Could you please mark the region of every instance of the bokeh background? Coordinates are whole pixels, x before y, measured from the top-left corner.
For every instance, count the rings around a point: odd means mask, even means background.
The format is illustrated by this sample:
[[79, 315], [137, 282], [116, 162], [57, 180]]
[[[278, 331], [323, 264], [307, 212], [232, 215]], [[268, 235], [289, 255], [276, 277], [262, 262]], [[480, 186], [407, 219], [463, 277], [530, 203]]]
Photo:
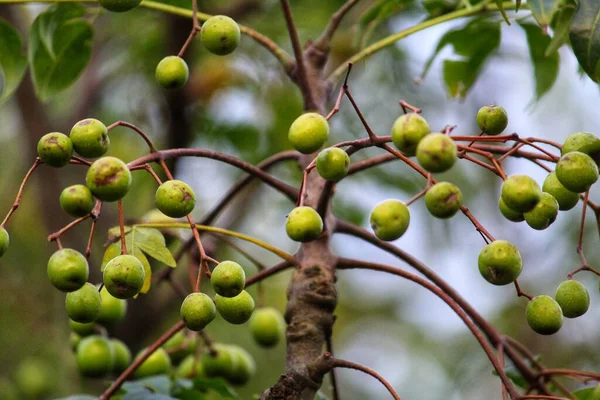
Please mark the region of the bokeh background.
[[[23, 176], [34, 159], [36, 143], [43, 134], [53, 131], [68, 133], [75, 122], [88, 116], [110, 123], [122, 119], [142, 127], [161, 148], [200, 147], [226, 152], [253, 163], [289, 147], [286, 129], [302, 111], [301, 97], [272, 56], [245, 36], [236, 53], [223, 59], [210, 55], [196, 40], [185, 57], [192, 73], [186, 88], [168, 93], [154, 82], [154, 67], [163, 56], [175, 54], [189, 33], [190, 20], [138, 8], [122, 15], [102, 12], [94, 6], [91, 11], [96, 33], [92, 63], [73, 87], [43, 105], [36, 99], [28, 76], [11, 99], [0, 106], [0, 210], [8, 211]], [[480, 106], [492, 103], [503, 105], [510, 116], [508, 131], [560, 141], [577, 130], [600, 132], [599, 94], [597, 85], [580, 73], [570, 48], [562, 47], [559, 78], [548, 94], [536, 102], [532, 67], [524, 33], [516, 24], [502, 26], [502, 44], [485, 65], [478, 81], [465, 99], [450, 99], [441, 77], [441, 59], [454, 57], [449, 48], [443, 51], [422, 83], [415, 81], [444, 31], [468, 22], [461, 19], [415, 34], [355, 66], [350, 85], [367, 119], [378, 134], [387, 134], [401, 112], [397, 102], [402, 99], [420, 107], [434, 130], [452, 124], [460, 134], [477, 134], [474, 115]], [[362, 363], [382, 373], [405, 399], [500, 399], [500, 384], [482, 350], [459, 319], [439, 299], [414, 284], [375, 272], [351, 270], [338, 272], [339, 302], [333, 340], [338, 357]], [[8, 386], [23, 360], [35, 356], [51, 365], [56, 384], [53, 398], [75, 393], [100, 393], [105, 383], [79, 378], [70, 344], [64, 296], [48, 283], [45, 264], [55, 248], [45, 237], [71, 220], [59, 208], [59, 191], [68, 185], [83, 182], [85, 169], [74, 166], [59, 170], [40, 168], [28, 186], [21, 207], [7, 227], [11, 235], [11, 249], [0, 261], [0, 385]], [[432, 267], [498, 328], [524, 342], [550, 366], [599, 370], [600, 302], [597, 277], [584, 273], [578, 276], [591, 293], [591, 309], [583, 318], [566, 321], [561, 331], [552, 337], [539, 337], [528, 328], [524, 315], [526, 300], [517, 298], [513, 287], [493, 287], [480, 278], [476, 256], [485, 243], [462, 214], [448, 221], [432, 219], [420, 201], [411, 206], [411, 229], [395, 243]], [[520, 282], [525, 292], [553, 295], [557, 286], [579, 262], [575, 250], [581, 205], [561, 215], [549, 229], [541, 232], [504, 220], [497, 209], [500, 181], [496, 176], [463, 160], [439, 178], [458, 184], [465, 196], [465, 202], [494, 236], [517, 243], [526, 264]], [[367, 228], [369, 210], [385, 198], [408, 199], [424, 185], [422, 178], [398, 161], [350, 177], [338, 185], [333, 207], [337, 215]], [[285, 218], [293, 205], [272, 189], [256, 184], [244, 191], [216, 224], [252, 235], [293, 253], [297, 247], [284, 233]], [[180, 300], [167, 285], [160, 285], [138, 299], [129, 301], [128, 319], [108, 331], [126, 342], [135, 352], [153, 341], [177, 320]], [[284, 368], [284, 343], [266, 351], [253, 344], [247, 326], [229, 326], [219, 318], [206, 329], [216, 341], [246, 346], [257, 362], [258, 372], [248, 385], [237, 390], [247, 400], [275, 381]], [[201, 0], [200, 8], [209, 13], [229, 13], [242, 23], [262, 31], [291, 52], [278, 1], [271, 0]], [[178, 178], [188, 181], [200, 199], [195, 214], [200, 218], [242, 174], [233, 168], [210, 160], [186, 159], [173, 164]], [[302, 40], [316, 38], [341, 0], [294, 0], [293, 7]], [[384, 399], [388, 396], [377, 381], [355, 371], [337, 371], [343, 400]], [[152, 209], [155, 184], [147, 174], [135, 172], [133, 189], [124, 201], [126, 216], [133, 221]], [[329, 71], [357, 50], [356, 23], [369, 0], [350, 14], [335, 37]], [[381, 250], [346, 236], [334, 237], [333, 246], [340, 255], [407, 267]], [[347, 100], [332, 121], [330, 143], [366, 136]], [[424, 18], [424, 9], [415, 5], [375, 27], [370, 42], [413, 25]], [[145, 149], [138, 137], [123, 128], [112, 130], [110, 154], [128, 160], [141, 156]], [[92, 282], [100, 282], [99, 268], [107, 229], [117, 224], [116, 205], [105, 205], [91, 261]], [[26, 33], [35, 15], [47, 6], [2, 6], [0, 14]], [[266, 282], [266, 303], [284, 311], [288, 272]], [[593, 216], [589, 216], [584, 238], [589, 263], [599, 265], [600, 248]], [[508, 173], [530, 173], [541, 185], [546, 172], [526, 161], [510, 160], [504, 164]], [[249, 275], [256, 272], [252, 264], [208, 236], [217, 258], [241, 261]], [[64, 245], [84, 250], [89, 227], [85, 223], [66, 236]], [[301, 173], [293, 162], [272, 170], [281, 179], [298, 186]], [[243, 242], [241, 246], [268, 266], [278, 261], [273, 256]], [[184, 261], [176, 271], [176, 278], [187, 285], [187, 266]], [[354, 161], [380, 152], [371, 149], [352, 157]], [[328, 397], [331, 389], [327, 380], [321, 392]], [[172, 2], [189, 8], [188, 0]]]

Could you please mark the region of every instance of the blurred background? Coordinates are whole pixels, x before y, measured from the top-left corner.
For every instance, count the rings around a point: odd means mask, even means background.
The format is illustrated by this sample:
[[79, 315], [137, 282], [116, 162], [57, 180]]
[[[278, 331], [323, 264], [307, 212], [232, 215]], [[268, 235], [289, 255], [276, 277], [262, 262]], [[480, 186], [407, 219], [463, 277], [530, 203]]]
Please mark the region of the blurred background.
[[[28, 76], [12, 98], [0, 106], [0, 211], [9, 210], [22, 178], [34, 159], [38, 139], [52, 130], [67, 133], [78, 120], [91, 116], [108, 124], [123, 119], [142, 127], [161, 148], [198, 147], [229, 153], [255, 164], [273, 153], [291, 148], [287, 140], [287, 128], [302, 111], [301, 97], [272, 56], [245, 36], [238, 51], [225, 59], [212, 56], [195, 41], [185, 57], [192, 75], [186, 87], [177, 91], [162, 90], [154, 81], [154, 66], [166, 55], [176, 54], [191, 29], [191, 20], [138, 8], [125, 14], [108, 14], [95, 7], [89, 9], [95, 26], [94, 53], [89, 67], [73, 87], [43, 104], [36, 99]], [[414, 35], [356, 65], [350, 81], [353, 93], [368, 121], [378, 134], [389, 134], [392, 123], [401, 113], [397, 100], [403, 99], [423, 109], [423, 115], [435, 131], [454, 124], [459, 135], [478, 134], [474, 117], [480, 106], [495, 103], [504, 106], [510, 116], [508, 131], [562, 142], [569, 134], [582, 130], [600, 133], [599, 87], [580, 73], [570, 48], [562, 47], [558, 81], [544, 97], [535, 102], [535, 83], [524, 31], [516, 25], [502, 24], [502, 43], [483, 68], [480, 78], [465, 99], [451, 99], [440, 74], [442, 59], [454, 57], [451, 49], [444, 49], [423, 81], [416, 82], [442, 35], [450, 28], [464, 25], [468, 20], [457, 20]], [[444, 303], [415, 284], [374, 272], [351, 270], [338, 272], [339, 303], [333, 341], [338, 357], [368, 365], [382, 374], [405, 399], [501, 399], [500, 384], [487, 358], [467, 329]], [[9, 385], [22, 361], [34, 356], [48, 363], [56, 377], [53, 398], [76, 393], [101, 393], [105, 382], [80, 379], [71, 348], [63, 295], [48, 283], [45, 263], [56, 247], [45, 238], [71, 220], [58, 206], [61, 188], [84, 181], [85, 168], [74, 166], [59, 170], [41, 167], [25, 190], [22, 206], [8, 225], [12, 247], [0, 261], [0, 386]], [[576, 320], [567, 320], [561, 331], [552, 337], [536, 336], [525, 323], [526, 299], [517, 298], [513, 287], [493, 287], [483, 280], [477, 269], [477, 255], [485, 243], [462, 214], [448, 221], [432, 219], [420, 200], [411, 206], [411, 229], [395, 243], [432, 267], [498, 328], [528, 345], [548, 366], [596, 370], [600, 368], [597, 344], [600, 339], [600, 299], [597, 276], [585, 272], [577, 276], [591, 293], [591, 311]], [[503, 219], [497, 207], [501, 180], [491, 173], [463, 160], [438, 178], [457, 183], [465, 196], [465, 203], [495, 237], [517, 243], [525, 262], [520, 284], [527, 293], [553, 295], [559, 283], [579, 264], [575, 251], [581, 206], [560, 214], [556, 223], [542, 232]], [[384, 198], [409, 199], [425, 185], [421, 177], [398, 161], [347, 178], [338, 185], [333, 205], [334, 214], [367, 228], [370, 209]], [[284, 233], [285, 217], [294, 205], [272, 189], [256, 184], [245, 190], [215, 225], [250, 234], [292, 253], [298, 248]], [[125, 341], [134, 353], [151, 343], [178, 319], [180, 298], [165, 283], [130, 302], [126, 320], [108, 329], [111, 335]], [[254, 344], [246, 326], [231, 326], [219, 318], [206, 329], [217, 342], [241, 344], [253, 354], [258, 366], [256, 377], [237, 391], [244, 400], [274, 383], [284, 368], [285, 344], [266, 351]], [[225, 13], [265, 34], [291, 52], [279, 4], [273, 0], [202, 0], [199, 7], [207, 13]], [[184, 158], [173, 165], [177, 177], [190, 183], [199, 198], [195, 213], [199, 219], [242, 174], [229, 166], [208, 160]], [[293, 7], [302, 41], [316, 38], [343, 0], [294, 0]], [[339, 370], [337, 375], [343, 400], [382, 399], [388, 396], [378, 382], [357, 372]], [[127, 219], [136, 220], [152, 209], [156, 184], [147, 174], [135, 172], [132, 190], [123, 202]], [[334, 40], [328, 72], [358, 50], [356, 22], [369, 1], [347, 17]], [[397, 259], [351, 237], [335, 236], [333, 242], [336, 254], [404, 267]], [[342, 102], [342, 111], [332, 119], [330, 143], [366, 136], [348, 101]], [[101, 281], [99, 269], [107, 230], [117, 224], [116, 204], [105, 205], [90, 262], [92, 283]], [[401, 30], [425, 18], [425, 9], [415, 5], [373, 28], [369, 42]], [[123, 127], [112, 130], [110, 154], [130, 161], [145, 153], [141, 140]], [[47, 6], [2, 6], [0, 14], [26, 34], [32, 19]], [[284, 311], [289, 272], [265, 281], [266, 303]], [[586, 254], [591, 265], [598, 265], [600, 250], [594, 216], [589, 214], [585, 235]], [[528, 161], [506, 160], [506, 173], [527, 173], [542, 184], [546, 172]], [[251, 263], [207, 236], [216, 258], [241, 261], [249, 275], [256, 271]], [[83, 224], [64, 237], [63, 245], [84, 251], [89, 225]], [[293, 161], [272, 170], [279, 178], [297, 186], [302, 175]], [[262, 250], [240, 242], [240, 246], [269, 266], [279, 261]], [[187, 287], [187, 266], [184, 261], [174, 274]], [[353, 156], [353, 161], [380, 153], [369, 149]], [[327, 379], [321, 392], [328, 398], [331, 388]], [[175, 0], [174, 4], [190, 7], [188, 0]]]

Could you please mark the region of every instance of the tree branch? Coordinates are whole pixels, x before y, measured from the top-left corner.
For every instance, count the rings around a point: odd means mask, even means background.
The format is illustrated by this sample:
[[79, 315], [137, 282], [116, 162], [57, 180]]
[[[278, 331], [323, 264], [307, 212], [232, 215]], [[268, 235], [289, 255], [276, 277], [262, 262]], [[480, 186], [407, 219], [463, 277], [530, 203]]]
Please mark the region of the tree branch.
[[360, 0], [348, 0], [345, 4], [340, 7], [332, 16], [327, 26], [318, 39], [313, 42], [313, 46], [317, 48], [322, 51], [328, 51], [329, 49], [330, 43], [335, 33], [343, 19], [346, 15]]

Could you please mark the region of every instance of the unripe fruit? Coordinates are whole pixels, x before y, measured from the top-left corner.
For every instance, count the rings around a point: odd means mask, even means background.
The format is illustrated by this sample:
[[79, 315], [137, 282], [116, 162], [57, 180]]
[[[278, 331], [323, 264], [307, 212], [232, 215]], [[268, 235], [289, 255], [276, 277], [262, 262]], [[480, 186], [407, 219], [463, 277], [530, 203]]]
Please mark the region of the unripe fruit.
[[73, 145], [71, 139], [67, 136], [58, 132], [52, 132], [54, 133], [49, 133], [43, 136], [38, 143], [37, 148], [38, 155], [43, 162], [49, 166], [58, 168], [69, 164], [73, 154]]
[[76, 250], [66, 248], [56, 251], [50, 258], [47, 265], [47, 274], [53, 286], [64, 292], [72, 292], [81, 288], [87, 281], [89, 274], [89, 267], [86, 258]]
[[408, 207], [402, 201], [390, 199], [382, 201], [375, 206], [371, 212], [370, 217], [370, 224], [376, 236], [380, 239], [386, 241], [392, 241], [398, 239], [405, 233], [409, 226], [410, 222], [410, 215]]
[[344, 150], [336, 147], [331, 147], [321, 151], [317, 156], [316, 167], [319, 174], [322, 178], [331, 181], [339, 181], [347, 175], [350, 165], [350, 158]]
[[217, 294], [215, 298], [216, 309], [225, 320], [233, 324], [242, 324], [249, 320], [255, 308], [255, 303], [251, 295], [247, 291], [243, 291], [238, 295], [231, 298], [221, 296]]
[[110, 325], [120, 321], [124, 318], [127, 310], [127, 301], [122, 299], [117, 298], [110, 294], [104, 286], [100, 291], [102, 302], [102, 306], [100, 314], [96, 321], [97, 322], [104, 325]]
[[293, 147], [298, 151], [304, 154], [309, 154], [315, 152], [323, 146], [327, 140], [329, 133], [329, 126], [328, 122], [324, 117], [317, 113], [312, 112], [310, 113], [306, 113], [298, 117], [291, 125], [288, 134], [288, 138]]
[[103, 282], [105, 287], [110, 294], [118, 299], [124, 299], [132, 297], [139, 293], [144, 284], [145, 276], [145, 272], [144, 267], [140, 261], [135, 257], [131, 255], [121, 255], [114, 258], [106, 264], [103, 274]]
[[417, 159], [420, 165], [429, 172], [444, 172], [450, 169], [455, 163], [457, 159], [457, 147], [455, 142], [448, 136], [441, 133], [435, 133], [425, 136], [419, 143], [416, 152]]
[[68, 214], [77, 218], [82, 217], [88, 214], [93, 210], [94, 204], [94, 200], [90, 190], [85, 185], [74, 185], [66, 188], [61, 192], [60, 199], [60, 207]]
[[599, 172], [597, 165], [591, 157], [584, 153], [578, 152], [569, 152], [561, 157], [556, 166], [556, 175], [561, 184], [568, 190], [578, 193], [586, 192], [598, 179]]
[[91, 158], [95, 158], [103, 156], [108, 150], [110, 142], [106, 126], [100, 121], [96, 119], [89, 118], [78, 122], [74, 125], [70, 133], [70, 138], [72, 142], [75, 152], [84, 157]]
[[542, 187], [542, 191], [551, 194], [557, 201], [559, 205], [559, 210], [563, 211], [571, 209], [576, 206], [579, 200], [579, 195], [565, 188], [560, 182], [557, 177], [555, 172], [551, 172], [545, 179]]
[[95, 331], [95, 326], [94, 322], [88, 323], [82, 323], [71, 320], [69, 320], [69, 325], [72, 330], [76, 333], [82, 337], [85, 337], [90, 335], [94, 333]]
[[503, 132], [507, 126], [508, 122], [508, 117], [506, 112], [503, 107], [493, 105], [485, 106], [480, 108], [477, 114], [477, 123], [481, 131], [489, 135], [497, 135]]
[[321, 235], [323, 228], [323, 222], [317, 211], [310, 207], [304, 206], [293, 208], [287, 218], [286, 225], [286, 232], [289, 238], [298, 242], [308, 242], [316, 239]]
[[264, 307], [256, 310], [253, 314], [250, 320], [250, 331], [255, 341], [260, 345], [264, 347], [274, 347], [281, 339], [285, 329], [285, 322], [282, 315], [277, 309], [270, 307]]
[[537, 230], [541, 230], [545, 229], [555, 221], [558, 215], [559, 207], [558, 203], [554, 197], [550, 194], [543, 192], [540, 200], [532, 210], [524, 213], [525, 220], [530, 227]]
[[52, 368], [46, 361], [31, 357], [20, 362], [15, 372], [15, 383], [21, 395], [28, 399], [45, 399], [53, 391], [56, 386], [55, 378]]
[[211, 377], [225, 377], [230, 376], [236, 367], [237, 357], [234, 359], [229, 346], [216, 343], [213, 348], [217, 351], [216, 356], [212, 356], [210, 353], [203, 356], [201, 359], [206, 376]]
[[236, 49], [240, 42], [241, 38], [241, 34], [239, 26], [232, 18], [222, 15], [218, 15], [210, 18], [203, 23], [201, 29], [201, 40], [206, 49], [212, 53], [218, 55], [226, 55], [231, 53]]
[[128, 11], [136, 7], [140, 4], [142, 0], [99, 0], [101, 6], [106, 9], [113, 12], [123, 12]]
[[216, 309], [213, 301], [207, 294], [196, 292], [188, 295], [184, 300], [181, 306], [180, 313], [182, 319], [187, 328], [193, 331], [199, 331], [205, 328], [209, 323], [213, 321], [216, 316]]
[[[182, 330], [168, 340], [162, 347], [166, 350], [170, 357], [173, 365], [179, 364], [184, 358], [195, 353], [196, 346], [197, 340], [197, 335], [187, 336]], [[215, 312], [216, 315], [216, 309]]]
[[225, 297], [235, 297], [245, 288], [245, 273], [242, 267], [238, 263], [231, 261], [225, 261], [218, 264], [212, 272], [211, 279], [211, 284], [216, 293]]
[[527, 304], [526, 313], [526, 319], [531, 328], [537, 333], [543, 335], [550, 335], [559, 331], [563, 323], [563, 316], [562, 311], [558, 303], [548, 295], [540, 295], [535, 297]]
[[94, 196], [100, 200], [110, 202], [122, 199], [128, 193], [132, 179], [131, 173], [124, 162], [117, 158], [113, 157], [104, 157], [95, 161], [90, 167], [86, 176], [86, 184]]
[[205, 375], [204, 371], [204, 367], [201, 361], [196, 359], [193, 355], [189, 355], [184, 359], [178, 367], [175, 372], [175, 376], [177, 377], [190, 379], [191, 378], [203, 377]]
[[177, 89], [183, 87], [189, 78], [189, 70], [186, 62], [180, 56], [167, 56], [160, 61], [157, 66], [155, 72], [156, 81], [164, 88], [169, 89]]
[[516, 281], [522, 270], [522, 260], [518, 249], [512, 244], [503, 240], [498, 240], [486, 245], [479, 254], [478, 261], [479, 270], [482, 276], [489, 282], [495, 285], [506, 285]]
[[253, 377], [256, 371], [256, 365], [254, 360], [250, 354], [244, 349], [238, 346], [230, 346], [230, 352], [235, 361], [234, 362], [235, 367], [231, 373], [227, 377], [230, 382], [237, 385], [244, 385]]
[[[162, 348], [158, 348], [135, 370], [134, 375], [137, 379], [168, 373], [171, 368], [171, 361], [166, 351]], [[136, 360], [142, 356], [147, 349], [144, 349], [136, 356]]]
[[391, 134], [392, 140], [395, 146], [401, 151], [407, 155], [414, 156], [416, 153], [417, 146], [424, 137], [430, 133], [430, 128], [426, 120], [420, 115], [416, 113], [408, 113], [397, 118], [392, 127]]
[[76, 351], [78, 346], [82, 339], [82, 336], [74, 332], [71, 332], [69, 336], [69, 343], [70, 341], [71, 348], [75, 353]]
[[112, 370], [113, 374], [118, 375], [127, 369], [131, 362], [131, 353], [128, 347], [121, 341], [117, 339], [111, 339], [110, 344], [112, 349], [113, 357], [113, 363]]
[[563, 316], [569, 318], [576, 318], [586, 313], [590, 304], [590, 299], [589, 294], [584, 285], [577, 281], [573, 280], [566, 280], [558, 286], [555, 296], [556, 301], [562, 310]]
[[564, 155], [570, 152], [575, 151], [581, 152], [586, 154], [596, 160], [600, 153], [600, 138], [591, 133], [587, 132], [580, 132], [569, 135], [563, 144], [561, 151], [561, 155]]
[[194, 192], [189, 185], [182, 181], [178, 180], [170, 180], [160, 185], [155, 194], [155, 199], [157, 207], [161, 212], [169, 217], [176, 218], [184, 217], [192, 212], [196, 203], [196, 197]]
[[85, 283], [81, 288], [66, 295], [65, 305], [67, 313], [70, 319], [76, 322], [83, 323], [89, 323], [95, 321], [100, 314], [101, 306], [101, 297], [96, 287], [90, 283]]
[[528, 176], [516, 174], [509, 177], [502, 183], [501, 195], [502, 199], [507, 206], [515, 211], [524, 213], [533, 209], [540, 200], [542, 195], [541, 189], [535, 180]]
[[425, 195], [425, 205], [430, 214], [437, 218], [446, 219], [454, 216], [462, 204], [463, 196], [461, 190], [454, 184], [447, 182], [439, 182], [428, 189]]
[[510, 221], [515, 222], [521, 222], [525, 220], [524, 214], [509, 208], [500, 196], [499, 203], [499, 209], [503, 216]]
[[108, 340], [101, 336], [95, 335], [83, 338], [77, 349], [77, 363], [79, 371], [83, 376], [100, 378], [110, 374], [113, 368], [113, 349]]
[[0, 226], [0, 257], [5, 254], [9, 247], [10, 241], [10, 237], [6, 229]]

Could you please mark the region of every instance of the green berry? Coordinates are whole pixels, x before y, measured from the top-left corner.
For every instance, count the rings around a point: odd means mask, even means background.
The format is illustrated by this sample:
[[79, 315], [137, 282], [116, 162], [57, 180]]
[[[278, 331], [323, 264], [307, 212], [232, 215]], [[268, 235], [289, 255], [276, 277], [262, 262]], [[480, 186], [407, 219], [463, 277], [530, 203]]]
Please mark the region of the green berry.
[[76, 351], [78, 346], [82, 339], [82, 336], [74, 332], [71, 332], [69, 336], [69, 343], [70, 341], [71, 348], [75, 353]]
[[331, 181], [339, 181], [347, 175], [350, 165], [350, 158], [344, 150], [336, 147], [331, 147], [321, 151], [318, 155], [316, 161], [316, 167], [319, 174], [322, 178]]
[[53, 286], [64, 292], [72, 292], [81, 288], [87, 281], [89, 274], [89, 267], [86, 258], [76, 250], [66, 248], [56, 251], [50, 258], [47, 265], [47, 274]]
[[192, 212], [196, 203], [196, 197], [194, 192], [189, 185], [182, 181], [178, 180], [170, 180], [160, 185], [156, 192], [155, 199], [157, 207], [161, 212], [169, 217], [176, 218], [184, 217]]
[[506, 241], [500, 240], [495, 241], [486, 245], [479, 254], [478, 261], [479, 270], [482, 276], [489, 282], [495, 285], [506, 285], [516, 281], [522, 270], [522, 260], [518, 249], [512, 244]]
[[94, 200], [90, 190], [85, 185], [74, 185], [66, 188], [61, 192], [60, 199], [60, 207], [68, 214], [77, 218], [82, 217], [90, 213], [94, 206]]
[[102, 302], [102, 306], [100, 314], [96, 321], [97, 322], [103, 325], [110, 325], [118, 322], [122, 320], [125, 316], [127, 309], [127, 300], [117, 298], [110, 294], [104, 286], [100, 291]]
[[105, 287], [110, 294], [118, 299], [124, 299], [132, 297], [139, 293], [143, 286], [145, 279], [145, 272], [144, 267], [139, 259], [131, 255], [121, 255], [114, 258], [106, 264], [103, 274], [103, 282]]
[[455, 215], [462, 205], [463, 196], [461, 190], [455, 185], [448, 182], [439, 182], [432, 186], [427, 192], [425, 196], [425, 205], [430, 214], [437, 218], [446, 219]]
[[201, 361], [196, 359], [193, 355], [189, 355], [184, 359], [178, 367], [175, 372], [175, 376], [177, 377], [190, 379], [191, 378], [196, 378], [205, 376], [204, 367]]
[[321, 235], [323, 228], [323, 222], [320, 215], [312, 207], [302, 206], [293, 209], [287, 217], [286, 226], [286, 230], [288, 237], [294, 241], [301, 242], [308, 242], [317, 239]]
[[234, 362], [235, 367], [231, 373], [226, 377], [230, 382], [237, 385], [245, 385], [254, 375], [256, 371], [256, 365], [254, 360], [250, 354], [244, 349], [238, 346], [231, 345], [230, 348], [230, 352], [235, 361]]
[[214, 357], [210, 353], [203, 356], [201, 360], [206, 376], [211, 377], [226, 377], [232, 374], [236, 367], [237, 357], [234, 359], [229, 346], [217, 343], [213, 346], [217, 353]]
[[112, 370], [113, 374], [118, 375], [120, 374], [128, 368], [131, 362], [131, 353], [128, 347], [121, 341], [117, 339], [111, 339], [110, 344], [112, 349], [113, 357], [113, 363]]
[[180, 313], [182, 320], [188, 329], [194, 331], [199, 331], [205, 328], [209, 323], [213, 321], [216, 316], [216, 310], [215, 305], [210, 297], [204, 293], [196, 292], [188, 295], [184, 300], [181, 306]]
[[83, 338], [77, 349], [77, 363], [79, 371], [82, 376], [98, 378], [106, 376], [113, 370], [113, 348], [108, 340], [101, 336], [95, 335]]
[[67, 136], [58, 132], [52, 132], [54, 133], [49, 133], [43, 136], [38, 143], [37, 150], [39, 158], [46, 164], [52, 167], [58, 168], [69, 164], [73, 154], [73, 145], [71, 139]]
[[20, 362], [16, 369], [14, 382], [21, 395], [19, 398], [34, 399], [42, 399], [47, 398], [50, 393], [56, 388], [56, 378], [51, 365], [44, 360], [38, 358], [30, 357]]
[[526, 319], [531, 328], [537, 333], [543, 335], [550, 335], [559, 331], [563, 323], [563, 316], [561, 308], [555, 300], [549, 296], [545, 295], [539, 295], [530, 300], [526, 309]]
[[[163, 348], [159, 348], [151, 354], [134, 372], [134, 377], [139, 379], [157, 375], [166, 374], [170, 371], [172, 365], [168, 353]], [[143, 355], [146, 349], [143, 349], [136, 357], [137, 360]]]
[[329, 126], [328, 122], [324, 117], [317, 113], [312, 112], [310, 113], [306, 113], [298, 117], [291, 125], [288, 134], [288, 138], [293, 147], [298, 151], [304, 154], [310, 154], [321, 148], [327, 140], [329, 133]]
[[573, 280], [566, 280], [558, 286], [555, 296], [556, 301], [562, 310], [563, 316], [567, 318], [576, 318], [586, 313], [590, 304], [590, 296], [584, 285], [577, 281]]
[[225, 261], [218, 264], [212, 272], [211, 279], [211, 284], [216, 293], [225, 297], [235, 297], [245, 288], [245, 273], [242, 267], [238, 263], [231, 261]]
[[124, 162], [117, 158], [113, 157], [104, 157], [95, 161], [90, 167], [86, 176], [86, 184], [94, 196], [100, 200], [110, 202], [120, 200], [126, 195], [130, 188], [132, 179], [131, 173]]
[[183, 87], [189, 78], [189, 70], [186, 62], [180, 56], [167, 56], [160, 61], [156, 67], [155, 76], [158, 83], [165, 89], [177, 89]]
[[530, 177], [525, 175], [512, 175], [505, 180], [502, 185], [501, 194], [502, 199], [507, 206], [517, 212], [521, 212], [523, 213], [532, 210], [540, 200], [542, 196], [542, 192], [537, 182]]
[[370, 224], [376, 236], [380, 239], [386, 241], [392, 241], [401, 237], [408, 229], [410, 222], [410, 215], [408, 207], [402, 201], [390, 199], [381, 202], [376, 205], [371, 212], [370, 217]]
[[79, 335], [83, 337], [85, 337], [91, 335], [95, 332], [95, 326], [94, 322], [88, 323], [82, 323], [71, 320], [69, 320], [69, 324], [72, 330]]
[[10, 243], [10, 237], [6, 229], [1, 226], [0, 227], [0, 257], [5, 254], [9, 247]]
[[101, 309], [101, 297], [96, 287], [90, 283], [85, 283], [81, 288], [75, 291], [67, 293], [65, 303], [66, 310], [68, 315], [71, 320], [82, 323], [89, 323], [95, 321], [99, 316]]
[[503, 216], [510, 221], [515, 222], [521, 222], [525, 220], [524, 214], [514, 210], [507, 206], [502, 197], [500, 197], [499, 202], [499, 209]]
[[435, 133], [425, 136], [419, 143], [416, 152], [417, 159], [420, 165], [429, 172], [444, 172], [450, 169], [455, 163], [457, 159], [457, 147], [455, 142], [448, 136], [441, 133]]
[[523, 214], [528, 225], [532, 228], [538, 230], [543, 230], [550, 226], [556, 219], [558, 214], [559, 208], [558, 202], [556, 200], [552, 195], [543, 192], [540, 200], [533, 209]]
[[561, 184], [568, 190], [578, 193], [586, 192], [598, 179], [599, 173], [598, 166], [590, 156], [581, 152], [569, 152], [562, 156], [557, 163], [556, 170], [556, 175]]
[[225, 320], [233, 324], [242, 324], [249, 320], [254, 310], [255, 303], [251, 295], [244, 290], [236, 296], [231, 298], [221, 296], [217, 294], [215, 298], [216, 309]]
[[280, 341], [283, 336], [285, 328], [285, 322], [281, 314], [277, 309], [270, 307], [264, 307], [256, 310], [253, 314], [250, 320], [250, 331], [255, 341], [260, 345], [264, 347], [273, 347]]
[[576, 206], [579, 200], [579, 195], [565, 188], [560, 182], [557, 177], [555, 172], [551, 172], [545, 179], [542, 187], [542, 191], [551, 194], [557, 201], [559, 205], [559, 210], [564, 211], [569, 210]]
[[570, 152], [576, 151], [584, 153], [596, 160], [600, 154], [600, 138], [589, 132], [580, 132], [569, 135], [563, 144], [561, 151], [561, 155], [564, 155]]
[[416, 113], [408, 113], [397, 118], [392, 127], [391, 133], [392, 141], [397, 148], [404, 153], [410, 156], [414, 156], [416, 153], [417, 146], [424, 137], [430, 133], [430, 128], [426, 120], [420, 115]]
[[142, 0], [99, 0], [101, 6], [105, 9], [114, 12], [125, 12], [130, 10], [136, 7], [140, 4]]
[[106, 126], [100, 121], [96, 119], [89, 118], [78, 122], [74, 125], [70, 133], [70, 137], [75, 151], [76, 152], [83, 157], [92, 158], [102, 157], [108, 150], [110, 142]]
[[197, 340], [197, 335], [186, 335], [182, 330], [168, 340], [163, 346], [170, 356], [172, 363], [175, 365], [179, 364], [186, 357], [195, 353], [196, 346]]
[[503, 107], [492, 105], [486, 106], [480, 108], [477, 114], [477, 123], [481, 131], [489, 135], [498, 135], [504, 131], [508, 124], [508, 117], [506, 112]]
[[236, 49], [240, 42], [241, 38], [241, 34], [239, 26], [232, 18], [222, 15], [218, 15], [210, 18], [202, 24], [201, 33], [201, 41], [208, 51], [214, 54], [223, 56], [231, 53]]

